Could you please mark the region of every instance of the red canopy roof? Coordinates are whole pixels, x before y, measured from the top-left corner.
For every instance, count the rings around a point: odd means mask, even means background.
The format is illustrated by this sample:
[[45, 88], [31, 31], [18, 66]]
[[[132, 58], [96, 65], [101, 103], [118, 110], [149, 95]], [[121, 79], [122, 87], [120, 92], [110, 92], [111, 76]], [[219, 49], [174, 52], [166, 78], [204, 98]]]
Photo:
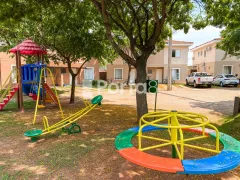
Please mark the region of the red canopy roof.
[[10, 52], [14, 53], [16, 54], [18, 50], [21, 53], [19, 54], [32, 55], [40, 54], [44, 54], [48, 53], [39, 46], [31, 40], [26, 40], [24, 41], [20, 44], [10, 50]]

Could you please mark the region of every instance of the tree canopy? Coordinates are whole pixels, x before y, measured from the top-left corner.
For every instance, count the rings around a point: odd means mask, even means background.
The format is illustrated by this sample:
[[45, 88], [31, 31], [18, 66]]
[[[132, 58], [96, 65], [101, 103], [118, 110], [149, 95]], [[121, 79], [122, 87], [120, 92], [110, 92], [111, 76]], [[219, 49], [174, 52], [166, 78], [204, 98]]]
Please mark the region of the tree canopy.
[[[157, 52], [164, 48], [166, 44], [166, 40], [171, 34], [171, 27], [174, 30], [183, 30], [186, 34], [191, 26], [196, 29], [203, 28], [208, 25], [210, 19], [207, 13], [208, 8], [213, 2], [209, 0], [118, 0], [114, 1], [110, 0], [91, 0], [102, 16], [108, 39], [117, 53], [129, 64], [135, 67], [137, 71], [137, 78], [136, 80], [137, 84], [146, 83], [146, 73], [147, 61], [149, 57], [153, 52]], [[146, 94], [136, 93], [138, 119], [148, 111], [147, 100]], [[130, 49], [130, 55], [125, 52], [124, 49]]]
[[[54, 1], [50, 1], [47, 5], [47, 1], [41, 1], [41, 3], [37, 3], [37, 1], [31, 0], [29, 1], [21, 1], [22, 5], [19, 7], [26, 7], [23, 13], [17, 13], [21, 11], [18, 9], [11, 15], [6, 13], [9, 11], [2, 12], [0, 17], [5, 20], [0, 24], [3, 27], [0, 31], [0, 38], [9, 44], [3, 50], [7, 51], [10, 47], [14, 46], [18, 43], [27, 38], [30, 38], [50, 51], [48, 54], [48, 58], [56, 63], [62, 62], [67, 65], [69, 71], [72, 76], [72, 85], [71, 102], [74, 102], [75, 82], [75, 78], [80, 72], [85, 62], [94, 59], [102, 63], [109, 61], [116, 57], [109, 43], [105, 37], [105, 30], [100, 21], [100, 16], [96, 11], [90, 1], [82, 1], [72, 0], [67, 2], [57, 3]], [[75, 73], [72, 69], [72, 64], [81, 60], [83, 62]], [[13, 7], [9, 5], [9, 10]], [[35, 13], [31, 10], [35, 8]], [[34, 1], [35, 3], [30, 6]], [[17, 7], [14, 6], [15, 10]]]
[[[237, 27], [239, 20], [239, 0], [161, 0], [81, 0], [80, 3], [86, 3], [91, 2], [95, 6], [99, 13], [99, 18], [95, 21], [102, 24], [105, 29], [107, 38], [117, 54], [125, 60], [129, 64], [135, 67], [137, 71], [136, 84], [142, 84], [146, 82], [146, 75], [147, 61], [150, 55], [154, 52], [160, 51], [166, 44], [166, 40], [171, 34], [171, 26], [175, 30], [183, 30], [186, 34], [191, 26], [196, 29], [203, 28], [210, 24], [217, 26]], [[74, 0], [65, 1], [63, 0], [31, 0], [27, 1], [19, 0], [2, 1], [8, 4], [0, 14], [0, 20], [5, 17], [10, 17], [13, 19], [19, 19], [24, 14], [31, 19], [39, 19], [34, 14], [37, 8], [35, 6], [39, 4], [44, 7], [50, 7], [46, 13], [50, 13], [48, 11], [54, 10], [56, 5], [60, 4], [65, 8], [64, 11], [68, 12], [68, 10], [73, 11], [74, 4]], [[138, 119], [148, 111], [147, 101], [147, 97], [145, 93], [136, 93]], [[71, 24], [72, 18], [58, 17], [64, 20], [59, 22], [65, 23], [69, 23], [69, 29], [75, 29], [74, 23]], [[21, 8], [15, 11], [13, 10], [16, 6]], [[68, 29], [63, 32], [66, 36], [68, 33]]]
[[222, 41], [216, 46], [219, 48], [225, 51], [227, 56], [228, 55], [235, 56], [240, 56], [240, 10], [239, 12], [240, 6], [240, 1], [238, 0], [230, 0], [226, 1], [222, 0], [215, 0], [213, 4], [209, 4], [206, 8], [208, 13], [208, 17], [211, 24], [218, 27], [224, 28], [221, 33]]

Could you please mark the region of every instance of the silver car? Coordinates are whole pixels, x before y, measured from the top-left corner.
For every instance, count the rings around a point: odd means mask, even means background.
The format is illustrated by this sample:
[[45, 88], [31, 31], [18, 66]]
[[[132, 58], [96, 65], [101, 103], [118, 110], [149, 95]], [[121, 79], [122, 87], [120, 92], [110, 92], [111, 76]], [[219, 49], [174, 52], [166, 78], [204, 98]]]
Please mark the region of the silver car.
[[214, 78], [213, 83], [215, 85], [220, 85], [222, 87], [226, 85], [234, 85], [234, 87], [237, 87], [239, 83], [239, 79], [236, 78], [236, 76], [228, 74], [222, 74], [218, 75]]

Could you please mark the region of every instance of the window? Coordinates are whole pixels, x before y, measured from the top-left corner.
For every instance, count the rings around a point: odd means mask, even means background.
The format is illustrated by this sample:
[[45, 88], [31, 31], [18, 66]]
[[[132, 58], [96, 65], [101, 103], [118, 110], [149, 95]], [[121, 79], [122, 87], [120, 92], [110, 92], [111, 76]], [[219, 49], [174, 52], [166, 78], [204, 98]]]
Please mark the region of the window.
[[152, 69], [149, 69], [148, 72], [148, 74], [152, 74]]
[[207, 53], [205, 49], [204, 52], [204, 57], [206, 57]]
[[123, 69], [114, 69], [114, 79], [117, 80], [123, 80]]
[[232, 74], [232, 70], [233, 66], [223, 66], [223, 74]]
[[94, 80], [94, 68], [85, 68], [84, 71], [84, 79], [87, 80]]
[[223, 76], [221, 75], [219, 75], [214, 78], [223, 78]]
[[202, 50], [200, 55], [202, 56], [202, 52], [203, 54]]
[[200, 52], [198, 52], [198, 58], [200, 56]]
[[236, 78], [236, 76], [232, 75], [225, 75], [226, 78]]
[[62, 74], [66, 73], [66, 68], [61, 68], [61, 74]]
[[172, 57], [180, 57], [181, 55], [181, 51], [179, 50], [172, 50]]
[[194, 76], [199, 77], [207, 77], [208, 76], [207, 73], [196, 73], [196, 75]]
[[180, 80], [180, 69], [178, 68], [172, 68], [172, 79], [175, 80]]

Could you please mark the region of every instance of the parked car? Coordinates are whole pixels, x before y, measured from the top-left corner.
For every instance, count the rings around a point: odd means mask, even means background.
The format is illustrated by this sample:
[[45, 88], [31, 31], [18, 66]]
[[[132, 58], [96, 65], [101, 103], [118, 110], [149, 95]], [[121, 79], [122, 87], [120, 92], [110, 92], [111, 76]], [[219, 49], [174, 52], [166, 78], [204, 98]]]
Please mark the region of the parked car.
[[195, 88], [201, 85], [207, 85], [207, 87], [211, 88], [213, 80], [213, 77], [208, 75], [207, 73], [203, 72], [194, 72], [186, 78], [186, 85], [190, 85], [192, 84]]
[[229, 74], [219, 74], [221, 75], [217, 75], [214, 79], [213, 84], [216, 85], [220, 85], [222, 87], [228, 85], [232, 85], [236, 87], [237, 87], [239, 83], [239, 79], [236, 78], [236, 76]]

